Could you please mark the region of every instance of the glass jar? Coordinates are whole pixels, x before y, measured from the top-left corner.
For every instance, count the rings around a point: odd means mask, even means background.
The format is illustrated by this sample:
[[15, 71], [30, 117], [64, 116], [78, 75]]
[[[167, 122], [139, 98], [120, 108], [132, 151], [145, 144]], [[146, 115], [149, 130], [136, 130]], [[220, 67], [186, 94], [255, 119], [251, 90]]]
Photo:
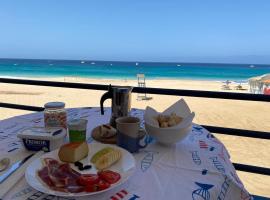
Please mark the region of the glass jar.
[[69, 142], [82, 142], [86, 141], [86, 137], [87, 123], [88, 121], [85, 119], [76, 119], [68, 122]]
[[62, 127], [66, 129], [67, 127], [67, 114], [65, 108], [65, 103], [61, 102], [49, 102], [44, 105], [45, 108], [44, 113], [44, 124], [46, 128], [53, 127]]

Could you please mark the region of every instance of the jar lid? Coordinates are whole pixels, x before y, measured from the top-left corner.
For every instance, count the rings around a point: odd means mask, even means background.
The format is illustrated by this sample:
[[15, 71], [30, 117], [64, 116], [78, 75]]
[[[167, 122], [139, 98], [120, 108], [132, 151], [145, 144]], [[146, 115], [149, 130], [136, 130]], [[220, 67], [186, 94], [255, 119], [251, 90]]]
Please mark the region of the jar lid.
[[47, 108], [60, 108], [58, 109], [63, 108], [65, 107], [65, 103], [61, 102], [49, 102], [45, 104], [44, 107]]

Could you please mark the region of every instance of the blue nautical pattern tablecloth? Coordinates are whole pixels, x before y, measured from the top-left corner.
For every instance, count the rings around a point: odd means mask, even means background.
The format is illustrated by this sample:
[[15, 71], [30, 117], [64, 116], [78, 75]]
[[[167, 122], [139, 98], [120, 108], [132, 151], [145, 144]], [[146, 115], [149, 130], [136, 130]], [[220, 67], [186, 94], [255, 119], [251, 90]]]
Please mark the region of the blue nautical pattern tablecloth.
[[[133, 154], [136, 160], [137, 169], [134, 175], [124, 184], [108, 192], [90, 197], [78, 198], [76, 199], [107, 200], [134, 200], [138, 199], [153, 200], [172, 200], [176, 199], [193, 200], [248, 200], [252, 199], [239, 178], [230, 160], [230, 156], [225, 147], [221, 142], [205, 129], [198, 125], [193, 124], [192, 131], [183, 141], [172, 146], [163, 146], [157, 143], [149, 136], [144, 139], [150, 144], [138, 153]], [[19, 139], [17, 139], [16, 134], [25, 128], [32, 126], [43, 126], [43, 113], [39, 112], [32, 114], [24, 115], [4, 120], [0, 122], [0, 155], [6, 153], [19, 151], [23, 147]], [[84, 108], [82, 109], [68, 109], [68, 120], [78, 118], [83, 118], [88, 119], [88, 126], [87, 137], [89, 143], [94, 142], [90, 135], [92, 129], [101, 124], [108, 123], [110, 116], [110, 109], [105, 109], [105, 115], [100, 115], [100, 108]], [[30, 200], [73, 199], [74, 198], [62, 198], [44, 194], [35, 190], [28, 185], [23, 177], [5, 197], [5, 199], [22, 200]], [[141, 125], [143, 128], [143, 118], [144, 110], [132, 109], [131, 115], [141, 118]]]

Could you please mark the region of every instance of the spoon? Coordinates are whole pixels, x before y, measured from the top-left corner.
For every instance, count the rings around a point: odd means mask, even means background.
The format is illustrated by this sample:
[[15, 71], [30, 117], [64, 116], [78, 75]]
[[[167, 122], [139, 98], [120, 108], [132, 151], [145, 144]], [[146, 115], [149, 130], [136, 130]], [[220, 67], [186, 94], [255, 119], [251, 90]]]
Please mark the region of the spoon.
[[10, 163], [10, 159], [8, 158], [4, 158], [0, 160], [0, 172], [1, 172], [7, 169]]

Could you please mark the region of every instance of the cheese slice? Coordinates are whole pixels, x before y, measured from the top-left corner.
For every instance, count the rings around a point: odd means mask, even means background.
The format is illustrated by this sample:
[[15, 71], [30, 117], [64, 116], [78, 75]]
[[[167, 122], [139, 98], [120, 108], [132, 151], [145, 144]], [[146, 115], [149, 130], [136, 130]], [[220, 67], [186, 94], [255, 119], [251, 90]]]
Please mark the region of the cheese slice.
[[62, 146], [61, 147], [58, 153], [59, 159], [64, 162], [74, 163], [75, 162], [80, 160], [84, 158], [88, 155], [88, 150], [89, 152], [88, 146], [86, 142], [73, 142], [66, 144]]

